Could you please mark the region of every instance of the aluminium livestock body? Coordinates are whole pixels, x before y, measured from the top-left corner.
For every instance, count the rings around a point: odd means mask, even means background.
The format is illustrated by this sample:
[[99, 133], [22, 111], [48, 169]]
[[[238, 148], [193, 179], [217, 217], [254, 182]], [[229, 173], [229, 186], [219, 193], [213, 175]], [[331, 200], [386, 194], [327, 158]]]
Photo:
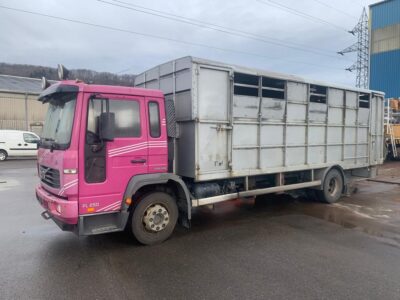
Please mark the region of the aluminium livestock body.
[[244, 189], [248, 190], [250, 185], [254, 185], [258, 175], [276, 174], [280, 179], [278, 185], [283, 184], [284, 175], [299, 171], [309, 171], [303, 180], [305, 184], [321, 179], [321, 173], [334, 166], [339, 169], [346, 182], [353, 176], [370, 177], [375, 175], [377, 165], [383, 163], [383, 123], [384, 93], [306, 80], [302, 78], [232, 65], [191, 57], [184, 57], [155, 67], [137, 76], [135, 80], [135, 86], [163, 90], [166, 100], [174, 101], [177, 126], [177, 137], [175, 141], [175, 153], [174, 172], [185, 178], [191, 178], [195, 182], [209, 181], [230, 178], [244, 178]]

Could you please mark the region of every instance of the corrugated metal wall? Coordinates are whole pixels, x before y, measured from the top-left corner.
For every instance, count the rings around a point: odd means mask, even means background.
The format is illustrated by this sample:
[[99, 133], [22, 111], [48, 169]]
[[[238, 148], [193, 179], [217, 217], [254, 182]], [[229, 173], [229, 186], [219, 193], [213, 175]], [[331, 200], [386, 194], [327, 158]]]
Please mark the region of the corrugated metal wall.
[[43, 105], [37, 99], [38, 95], [31, 95], [0, 92], [0, 129], [6, 129], [29, 130], [41, 134], [41, 132], [47, 109], [47, 104]]
[[370, 14], [371, 20], [371, 29], [374, 30], [396, 24], [400, 23], [400, 0], [387, 0], [371, 6], [371, 10], [370, 10], [372, 14]]
[[387, 98], [400, 97], [400, 50], [395, 51], [384, 52], [372, 55], [371, 58], [371, 64], [370, 85], [371, 89], [384, 91]]
[[387, 98], [400, 97], [400, 0], [388, 0], [377, 4], [370, 6], [371, 47], [370, 70], [370, 88], [376, 90], [384, 91]]

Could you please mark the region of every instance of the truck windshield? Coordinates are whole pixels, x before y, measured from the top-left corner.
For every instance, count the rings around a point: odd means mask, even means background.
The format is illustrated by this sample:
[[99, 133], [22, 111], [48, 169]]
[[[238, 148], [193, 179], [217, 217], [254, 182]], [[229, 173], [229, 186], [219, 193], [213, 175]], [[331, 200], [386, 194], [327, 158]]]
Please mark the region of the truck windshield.
[[69, 147], [74, 116], [77, 93], [56, 93], [48, 99], [49, 105], [43, 129], [41, 142], [41, 146], [45, 148], [64, 149]]

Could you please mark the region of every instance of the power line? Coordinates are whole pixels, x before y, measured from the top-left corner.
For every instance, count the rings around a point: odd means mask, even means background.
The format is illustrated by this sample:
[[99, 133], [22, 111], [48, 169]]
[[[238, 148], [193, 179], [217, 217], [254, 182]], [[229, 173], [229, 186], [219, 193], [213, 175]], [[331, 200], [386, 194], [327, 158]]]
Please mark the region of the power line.
[[333, 6], [331, 6], [331, 5], [319, 0], [311, 0], [318, 3], [324, 6], [334, 10], [349, 17], [353, 19], [357, 19], [356, 17], [350, 14], [349, 14], [346, 12]]
[[205, 44], [175, 39], [161, 36], [134, 31], [110, 26], [92, 23], [68, 18], [51, 15], [37, 12], [21, 9], [0, 5], [0, 8], [23, 13], [59, 20], [82, 25], [105, 29], [113, 31], [126, 33], [144, 37], [148, 37], [161, 40], [183, 44], [193, 46], [210, 49], [227, 52], [251, 56], [258, 57], [270, 60], [279, 60], [288, 62], [293, 63], [317, 67], [325, 69], [331, 69], [342, 70], [341, 68], [310, 63], [303, 62], [284, 59], [280, 57], [271, 57], [260, 54], [249, 52], [243, 51], [212, 46]]
[[[200, 20], [186, 17], [166, 12], [149, 8], [142, 6], [117, 0], [112, 0], [110, 1], [116, 2], [138, 8], [143, 9], [154, 12], [160, 13], [165, 15], [183, 19], [201, 24], [207, 25], [223, 29], [248, 35], [252, 36], [271, 40], [276, 41], [280, 43], [293, 45], [299, 47], [304, 47], [304, 45], [292, 42], [283, 42], [282, 40], [274, 38], [269, 36], [261, 35], [256, 34], [245, 31], [240, 30], [231, 28]], [[317, 50], [321, 52], [331, 53], [332, 52], [324, 49], [314, 48], [314, 50]], [[104, 0], [101, 2], [105, 2]]]
[[131, 68], [128, 68], [121, 70], [117, 72], [113, 72], [116, 74], [121, 74], [131, 70], [132, 68], [133, 70], [133, 67], [129, 67]]
[[248, 32], [227, 27], [207, 22], [200, 20], [169, 13], [162, 11], [121, 1], [115, 0], [110, 0], [117, 3], [114, 3], [103, 0], [96, 0], [96, 1], [121, 8], [146, 14], [170, 20], [209, 29], [231, 35], [236, 36], [242, 37], [262, 42], [296, 50], [334, 58], [338, 58], [335, 55], [325, 54], [329, 52], [325, 50], [320, 50], [317, 48], [312, 49], [306, 48], [304, 46], [293, 43], [284, 42], [281, 40], [265, 36], [255, 34]]
[[339, 30], [348, 32], [347, 31], [344, 27], [338, 26], [338, 25], [320, 18], [316, 17], [298, 10], [282, 4], [274, 1], [272, 0], [255, 0], [265, 5], [272, 6], [290, 13], [304, 18], [312, 21], [321, 23], [327, 25], [329, 25]]

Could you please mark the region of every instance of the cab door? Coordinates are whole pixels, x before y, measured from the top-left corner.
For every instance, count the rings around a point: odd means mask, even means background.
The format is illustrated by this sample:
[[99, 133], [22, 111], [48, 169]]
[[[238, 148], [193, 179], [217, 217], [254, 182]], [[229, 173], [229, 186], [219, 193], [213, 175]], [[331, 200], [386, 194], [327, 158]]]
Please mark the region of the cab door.
[[[147, 173], [148, 165], [148, 150], [147, 127], [144, 98], [133, 96], [127, 96], [103, 95], [99, 98], [95, 98], [91, 95], [86, 95], [87, 119], [83, 126], [84, 132], [81, 142], [85, 147], [80, 147], [80, 161], [80, 177], [79, 193], [80, 197], [79, 206], [80, 214], [113, 212], [120, 209], [126, 187], [130, 179], [135, 175]], [[115, 115], [115, 136], [113, 141], [99, 141], [99, 121], [102, 108], [108, 107], [110, 113]]]

